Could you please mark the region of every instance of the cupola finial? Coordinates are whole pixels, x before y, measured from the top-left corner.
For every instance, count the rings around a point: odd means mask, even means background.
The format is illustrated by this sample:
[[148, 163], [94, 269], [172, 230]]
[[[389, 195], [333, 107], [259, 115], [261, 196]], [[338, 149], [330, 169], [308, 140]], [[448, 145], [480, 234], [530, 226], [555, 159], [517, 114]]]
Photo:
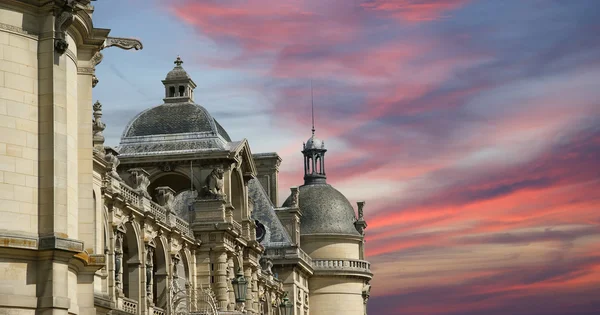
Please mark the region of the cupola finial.
[[184, 63], [183, 62], [180, 57], [179, 54], [174, 62], [174, 65], [175, 63], [177, 67], [182, 67], [180, 66]]

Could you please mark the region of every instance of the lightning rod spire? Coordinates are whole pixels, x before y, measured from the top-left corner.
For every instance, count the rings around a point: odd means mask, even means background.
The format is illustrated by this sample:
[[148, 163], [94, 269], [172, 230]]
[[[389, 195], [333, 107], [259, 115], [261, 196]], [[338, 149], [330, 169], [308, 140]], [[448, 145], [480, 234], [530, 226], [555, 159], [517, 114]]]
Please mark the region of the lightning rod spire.
[[312, 80], [310, 81], [311, 93], [311, 105], [312, 123], [312, 134], [314, 137], [315, 131], [314, 114], [314, 104], [313, 95]]

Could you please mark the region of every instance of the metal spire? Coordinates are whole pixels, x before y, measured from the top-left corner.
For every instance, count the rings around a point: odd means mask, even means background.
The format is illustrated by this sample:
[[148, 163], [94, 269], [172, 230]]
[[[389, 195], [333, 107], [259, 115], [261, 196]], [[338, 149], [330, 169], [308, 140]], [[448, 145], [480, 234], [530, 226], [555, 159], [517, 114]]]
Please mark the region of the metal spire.
[[314, 104], [313, 95], [312, 80], [310, 81], [311, 93], [311, 103], [312, 121], [312, 134], [314, 137], [315, 131], [314, 114]]

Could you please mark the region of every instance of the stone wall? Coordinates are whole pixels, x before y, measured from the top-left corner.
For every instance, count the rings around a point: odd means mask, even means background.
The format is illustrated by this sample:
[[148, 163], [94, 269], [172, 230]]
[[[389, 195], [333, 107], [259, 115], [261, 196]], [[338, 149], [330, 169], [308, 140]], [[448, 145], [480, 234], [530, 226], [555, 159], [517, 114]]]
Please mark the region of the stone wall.
[[24, 14], [10, 11], [0, 7], [0, 219], [0, 230], [9, 231], [17, 234], [36, 235], [38, 228], [37, 212], [38, 176], [38, 96], [38, 61], [37, 57], [38, 41], [37, 36], [30, 33], [22, 28], [23, 21], [28, 19]]

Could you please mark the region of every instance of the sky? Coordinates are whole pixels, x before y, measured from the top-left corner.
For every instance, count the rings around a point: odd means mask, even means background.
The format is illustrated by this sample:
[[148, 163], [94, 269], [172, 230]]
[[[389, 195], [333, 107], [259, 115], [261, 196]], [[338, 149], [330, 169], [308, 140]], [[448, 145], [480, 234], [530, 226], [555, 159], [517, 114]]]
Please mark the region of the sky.
[[164, 90], [161, 82], [179, 54], [196, 84], [195, 99], [219, 121], [234, 140], [248, 139], [253, 153], [277, 151], [283, 159], [280, 175], [280, 201], [289, 195], [289, 187], [302, 184], [302, 142], [310, 138], [311, 79], [314, 91], [316, 134], [327, 144], [327, 180], [353, 202], [366, 200], [365, 217], [368, 222], [366, 252], [374, 273], [368, 314], [497, 315], [600, 315], [600, 68], [600, 1], [594, 0], [251, 0], [105, 0], [95, 2], [94, 27], [111, 28], [111, 36], [140, 38], [145, 48], [137, 52], [108, 48], [96, 72], [100, 81], [93, 94], [103, 104], [107, 143], [116, 146], [127, 122], [142, 110], [162, 103]]

